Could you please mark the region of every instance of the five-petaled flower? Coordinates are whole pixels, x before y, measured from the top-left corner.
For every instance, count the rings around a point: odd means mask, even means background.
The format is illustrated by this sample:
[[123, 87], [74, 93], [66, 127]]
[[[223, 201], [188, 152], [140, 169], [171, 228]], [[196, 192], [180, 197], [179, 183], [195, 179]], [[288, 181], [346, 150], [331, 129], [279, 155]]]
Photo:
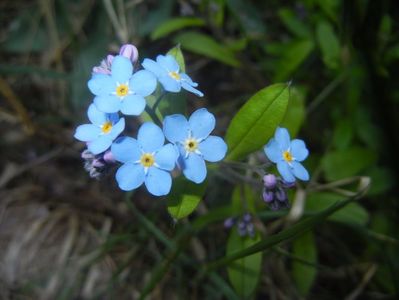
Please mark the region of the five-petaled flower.
[[145, 97], [151, 94], [156, 89], [156, 79], [152, 73], [145, 70], [141, 70], [133, 74], [133, 66], [131, 60], [123, 56], [119, 55], [113, 58], [111, 68], [111, 74], [93, 74], [93, 77], [89, 80], [88, 85], [91, 92], [96, 96], [94, 102], [99, 110], [108, 113], [114, 113], [120, 110], [123, 114], [130, 115], [140, 115], [143, 111], [146, 105]]
[[309, 180], [309, 175], [307, 171], [300, 162], [306, 159], [309, 153], [304, 142], [298, 138], [291, 141], [287, 129], [278, 127], [276, 130], [275, 135], [264, 148], [265, 153], [271, 161], [277, 164], [277, 169], [285, 181], [290, 182], [295, 182], [295, 177], [305, 181]]
[[129, 137], [122, 137], [118, 139], [112, 144], [111, 151], [115, 159], [123, 164], [116, 173], [116, 179], [120, 188], [126, 191], [136, 189], [144, 183], [148, 191], [155, 196], [160, 196], [168, 194], [171, 188], [172, 180], [169, 172], [174, 169], [178, 154], [175, 148], [172, 144], [168, 144], [164, 145], [165, 138], [161, 129], [156, 125], [147, 121], [140, 128], [138, 132], [137, 140]]
[[166, 91], [173, 92], [180, 92], [181, 88], [193, 93], [201, 97], [203, 96], [203, 93], [196, 89], [198, 85], [197, 83], [193, 82], [189, 76], [181, 71], [179, 65], [175, 59], [175, 58], [170, 55], [157, 55], [156, 61], [149, 59], [145, 59], [142, 64], [145, 69], [153, 73], [158, 79]]
[[223, 159], [227, 150], [227, 146], [223, 139], [219, 137], [210, 135], [215, 126], [215, 117], [204, 108], [194, 111], [188, 121], [183, 115], [177, 114], [168, 116], [164, 118], [163, 128], [165, 136], [168, 140], [176, 145], [179, 151], [180, 155], [178, 162], [179, 166], [181, 167], [186, 178], [196, 183], [201, 183], [206, 178], [207, 170], [204, 160], [211, 162], [216, 162]]
[[87, 142], [89, 151], [94, 154], [98, 154], [104, 152], [110, 147], [112, 143], [120, 133], [124, 130], [125, 126], [125, 122], [124, 118], [119, 119], [118, 113], [109, 114], [99, 111], [94, 104], [91, 104], [88, 109], [87, 113], [88, 117], [92, 124], [86, 124], [78, 126], [75, 133], [74, 137], [80, 141]]

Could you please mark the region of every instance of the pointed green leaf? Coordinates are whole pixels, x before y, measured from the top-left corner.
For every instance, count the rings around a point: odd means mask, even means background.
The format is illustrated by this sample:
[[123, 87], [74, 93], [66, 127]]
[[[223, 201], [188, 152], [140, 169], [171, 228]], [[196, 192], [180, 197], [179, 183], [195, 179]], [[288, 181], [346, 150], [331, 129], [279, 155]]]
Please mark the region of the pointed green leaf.
[[207, 35], [195, 32], [186, 32], [177, 36], [175, 39], [176, 42], [181, 44], [182, 48], [192, 52], [198, 54], [214, 59], [231, 66], [236, 67], [240, 66], [240, 61], [236, 58], [234, 54], [228, 47], [208, 36]]
[[290, 133], [292, 137], [295, 137], [300, 129], [305, 118], [305, 92], [301, 89], [293, 87], [290, 92], [288, 107], [286, 113], [282, 122], [280, 126], [287, 128]]
[[[258, 283], [262, 266], [262, 253], [258, 252], [258, 253], [253, 254], [237, 260], [231, 263], [228, 268], [228, 277], [238, 295], [243, 298], [249, 298], [253, 293]], [[260, 241], [260, 237], [258, 233], [254, 238], [248, 236], [242, 237], [240, 236], [235, 228], [231, 232], [227, 244], [227, 256], [239, 251], [240, 251], [253, 245]]]
[[323, 56], [323, 60], [326, 66], [332, 69], [338, 69], [340, 62], [340, 46], [339, 41], [337, 37], [331, 24], [327, 22], [323, 21], [317, 25], [316, 32], [316, 36]]
[[276, 128], [282, 120], [286, 112], [289, 96], [289, 88], [288, 84], [275, 84], [261, 90], [251, 97], [242, 107], [232, 120], [227, 130], [226, 139], [229, 149], [227, 159], [232, 160], [237, 160], [242, 158], [249, 154], [262, 148], [274, 133]]
[[187, 216], [193, 212], [196, 208], [201, 200], [206, 188], [206, 182], [200, 184], [196, 184], [186, 179], [182, 175], [174, 180], [172, 190], [168, 198], [168, 212], [174, 219], [178, 220], [183, 218]]
[[[308, 293], [315, 279], [317, 274], [317, 270], [314, 266], [308, 265], [302, 262], [297, 260], [293, 260], [292, 267], [292, 275], [298, 289], [302, 296], [306, 296]], [[307, 262], [315, 264], [317, 263], [317, 250], [316, 246], [313, 232], [309, 231], [303, 235], [293, 241], [293, 255]]]
[[151, 37], [152, 40], [158, 39], [162, 37], [166, 36], [171, 33], [188, 27], [193, 27], [204, 26], [205, 24], [204, 20], [200, 19], [201, 18], [185, 17], [178, 17], [180, 18], [175, 18], [167, 20], [161, 24], [152, 32]]

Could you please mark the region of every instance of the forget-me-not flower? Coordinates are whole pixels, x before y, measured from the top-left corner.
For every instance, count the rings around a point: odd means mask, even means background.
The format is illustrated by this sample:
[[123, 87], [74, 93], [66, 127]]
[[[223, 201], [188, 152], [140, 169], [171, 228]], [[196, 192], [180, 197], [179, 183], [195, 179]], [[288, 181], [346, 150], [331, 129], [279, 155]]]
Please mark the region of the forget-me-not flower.
[[178, 154], [175, 148], [172, 144], [168, 144], [164, 145], [165, 138], [161, 129], [156, 125], [150, 122], [146, 122], [140, 128], [138, 132], [137, 140], [129, 137], [122, 137], [118, 139], [112, 144], [111, 151], [115, 159], [123, 164], [116, 173], [116, 179], [120, 188], [126, 191], [136, 189], [144, 183], [148, 191], [155, 196], [160, 196], [168, 194], [171, 188], [172, 180], [169, 172], [174, 169]]
[[103, 152], [108, 149], [119, 134], [124, 130], [125, 126], [125, 122], [124, 118], [119, 119], [119, 117], [117, 113], [109, 114], [105, 113], [98, 110], [94, 104], [91, 104], [88, 109], [87, 113], [88, 117], [92, 124], [86, 124], [78, 126], [75, 133], [74, 137], [79, 140], [87, 143], [89, 151], [96, 155]]
[[227, 146], [223, 139], [219, 137], [210, 135], [215, 126], [215, 117], [207, 109], [203, 108], [194, 112], [188, 120], [182, 115], [178, 114], [172, 115], [165, 117], [163, 124], [163, 128], [165, 136], [168, 140], [176, 145], [179, 150], [180, 156], [178, 162], [186, 178], [196, 183], [202, 183], [206, 177], [207, 172], [206, 165], [204, 160], [211, 162], [216, 162], [223, 159], [227, 151]]
[[140, 115], [143, 111], [146, 105], [145, 97], [153, 93], [156, 87], [156, 79], [152, 73], [145, 70], [141, 70], [133, 74], [133, 66], [131, 60], [123, 56], [119, 55], [113, 58], [111, 68], [111, 74], [94, 74], [92, 78], [88, 81], [88, 86], [91, 92], [96, 96], [94, 102], [99, 110], [108, 113], [114, 113], [120, 111], [124, 114], [129, 115]]
[[201, 97], [204, 94], [195, 88], [199, 85], [192, 81], [190, 77], [186, 74], [181, 72], [179, 65], [173, 56], [169, 55], [157, 55], [156, 61], [149, 59], [145, 59], [142, 64], [145, 69], [153, 73], [158, 79], [166, 91], [173, 92], [180, 92], [181, 88], [193, 93]]
[[291, 141], [287, 129], [278, 127], [276, 130], [275, 135], [264, 148], [265, 153], [271, 161], [277, 164], [278, 171], [286, 182], [295, 182], [295, 177], [305, 181], [309, 180], [309, 173], [300, 162], [306, 159], [309, 153], [304, 142], [298, 138]]

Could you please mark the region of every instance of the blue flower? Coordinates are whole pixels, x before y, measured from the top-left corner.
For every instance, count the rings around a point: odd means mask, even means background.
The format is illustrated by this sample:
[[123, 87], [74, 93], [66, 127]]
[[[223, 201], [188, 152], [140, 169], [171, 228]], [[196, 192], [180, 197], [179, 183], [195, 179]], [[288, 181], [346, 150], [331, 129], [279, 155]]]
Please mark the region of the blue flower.
[[133, 66], [130, 60], [124, 56], [118, 55], [113, 58], [111, 68], [111, 74], [94, 74], [91, 80], [89, 80], [88, 85], [91, 92], [96, 95], [94, 102], [99, 110], [108, 113], [114, 113], [120, 110], [123, 114], [130, 115], [140, 115], [143, 111], [146, 105], [145, 97], [153, 93], [156, 87], [156, 79], [151, 72], [144, 70], [139, 71], [133, 74]]
[[180, 68], [178, 64], [174, 58], [170, 55], [157, 55], [156, 61], [149, 59], [145, 59], [142, 64], [145, 69], [153, 73], [158, 79], [166, 91], [173, 92], [180, 92], [181, 88], [193, 93], [201, 97], [203, 96], [203, 93], [194, 88], [198, 86], [198, 84], [192, 81], [190, 77], [187, 74], [180, 72]]
[[172, 144], [168, 144], [164, 145], [165, 138], [161, 128], [150, 122], [146, 122], [139, 128], [137, 140], [129, 137], [122, 137], [118, 139], [112, 144], [111, 151], [115, 159], [124, 164], [116, 171], [116, 179], [120, 188], [126, 191], [136, 189], [144, 183], [148, 191], [155, 196], [160, 196], [168, 194], [171, 188], [172, 180], [169, 172], [174, 169], [178, 154], [175, 148]]
[[201, 183], [206, 177], [207, 171], [205, 161], [216, 162], [223, 159], [227, 150], [227, 146], [223, 139], [219, 137], [210, 135], [215, 126], [215, 117], [205, 109], [203, 108], [194, 112], [188, 120], [182, 115], [178, 114], [168, 116], [164, 118], [163, 128], [165, 136], [168, 140], [176, 145], [179, 150], [180, 156], [178, 161], [186, 178], [196, 183]]
[[125, 122], [124, 118], [119, 119], [118, 114], [109, 114], [99, 111], [94, 104], [91, 104], [88, 109], [88, 117], [92, 124], [86, 124], [78, 126], [75, 133], [74, 137], [80, 141], [87, 142], [89, 151], [94, 154], [98, 154], [103, 152], [109, 148], [117, 136], [124, 130], [125, 126]]
[[305, 181], [309, 180], [309, 175], [307, 171], [300, 162], [306, 159], [309, 153], [304, 142], [298, 138], [291, 141], [287, 129], [278, 127], [276, 130], [275, 135], [264, 148], [266, 156], [273, 162], [277, 164], [278, 171], [286, 182], [295, 182], [295, 177]]

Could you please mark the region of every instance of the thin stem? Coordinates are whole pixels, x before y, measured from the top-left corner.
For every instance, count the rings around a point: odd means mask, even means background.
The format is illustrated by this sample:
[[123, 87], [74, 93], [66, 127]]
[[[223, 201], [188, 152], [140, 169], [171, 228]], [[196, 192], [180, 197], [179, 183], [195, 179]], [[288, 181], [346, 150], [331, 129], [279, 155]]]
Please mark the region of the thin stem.
[[145, 110], [151, 118], [157, 125], [161, 127], [162, 125], [162, 123], [158, 116], [156, 114], [155, 110], [154, 110], [150, 107], [147, 105], [145, 109]]
[[163, 92], [158, 98], [154, 104], [152, 108], [155, 113], [156, 111], [156, 110], [159, 104], [162, 99], [166, 94], [166, 92]]

